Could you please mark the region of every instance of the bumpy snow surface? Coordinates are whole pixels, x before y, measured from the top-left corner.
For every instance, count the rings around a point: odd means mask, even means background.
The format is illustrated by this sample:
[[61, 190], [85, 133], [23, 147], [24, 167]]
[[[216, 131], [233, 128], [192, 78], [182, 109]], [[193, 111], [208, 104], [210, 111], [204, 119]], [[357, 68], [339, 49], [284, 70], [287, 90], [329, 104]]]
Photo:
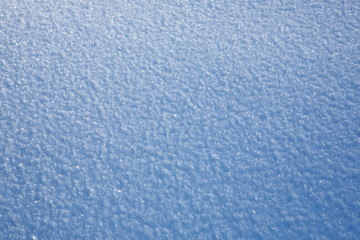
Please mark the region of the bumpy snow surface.
[[341, 1], [278, 1], [178, 0], [173, 1], [79, 0], [74, 1], [2, 0], [0, 4], [0, 239], [354, 239], [360, 236], [360, 4], [357, 0]]

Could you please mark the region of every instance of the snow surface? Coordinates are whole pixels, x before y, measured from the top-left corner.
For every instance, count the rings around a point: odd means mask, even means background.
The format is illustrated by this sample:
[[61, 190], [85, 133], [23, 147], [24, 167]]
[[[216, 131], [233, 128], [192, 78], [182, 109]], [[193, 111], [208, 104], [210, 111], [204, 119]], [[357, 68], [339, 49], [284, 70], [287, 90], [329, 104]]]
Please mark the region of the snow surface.
[[97, 0], [57, 1], [53, 0], [1, 0], [0, 5], [0, 239], [354, 239], [360, 236], [360, 6], [359, 0], [339, 1], [296, 1], [160, 0], [135, 1]]

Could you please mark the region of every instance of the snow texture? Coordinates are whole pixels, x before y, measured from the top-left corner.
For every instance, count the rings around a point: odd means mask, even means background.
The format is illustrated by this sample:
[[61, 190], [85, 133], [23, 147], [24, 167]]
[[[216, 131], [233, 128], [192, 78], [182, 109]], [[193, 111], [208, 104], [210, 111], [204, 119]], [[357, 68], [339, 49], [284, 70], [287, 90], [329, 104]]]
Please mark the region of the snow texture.
[[253, 1], [203, 0], [120, 0], [78, 0], [74, 1], [36, 0], [1, 0], [0, 5], [0, 239], [354, 239], [360, 236], [360, 4], [357, 0], [340, 1], [266, 0]]

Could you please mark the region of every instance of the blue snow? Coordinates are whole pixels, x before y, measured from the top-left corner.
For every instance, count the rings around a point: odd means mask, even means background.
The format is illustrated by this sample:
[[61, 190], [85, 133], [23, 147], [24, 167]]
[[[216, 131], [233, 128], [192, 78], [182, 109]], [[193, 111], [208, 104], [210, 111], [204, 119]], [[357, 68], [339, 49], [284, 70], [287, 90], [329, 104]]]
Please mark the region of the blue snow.
[[175, 1], [153, 0], [81, 0], [75, 1], [5, 0], [0, 2], [0, 239], [293, 239], [355, 239], [360, 237], [360, 2], [355, 0], [341, 1], [264, 0], [260, 1], [196, 0]]

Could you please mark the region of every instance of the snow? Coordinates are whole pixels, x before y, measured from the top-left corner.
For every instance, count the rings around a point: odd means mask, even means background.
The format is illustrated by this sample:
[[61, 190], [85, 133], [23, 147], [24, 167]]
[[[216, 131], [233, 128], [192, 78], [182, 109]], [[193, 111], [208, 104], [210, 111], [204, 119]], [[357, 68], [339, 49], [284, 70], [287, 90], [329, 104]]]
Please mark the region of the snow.
[[42, 1], [0, 1], [0, 239], [296, 239], [356, 239], [360, 234], [360, 147], [360, 67], [359, 1], [200, 1], [107, 1]]

